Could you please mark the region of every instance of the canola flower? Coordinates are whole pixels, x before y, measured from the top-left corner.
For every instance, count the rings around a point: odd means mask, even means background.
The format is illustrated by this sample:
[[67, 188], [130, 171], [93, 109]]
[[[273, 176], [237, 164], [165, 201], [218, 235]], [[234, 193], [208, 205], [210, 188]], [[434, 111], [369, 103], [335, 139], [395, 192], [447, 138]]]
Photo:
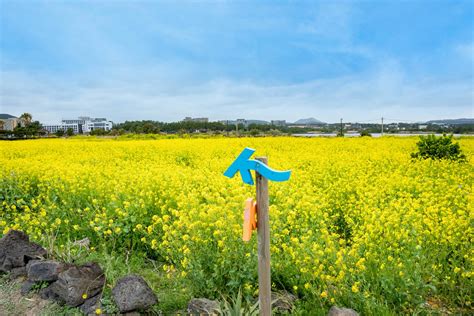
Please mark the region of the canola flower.
[[474, 139], [461, 139], [460, 143], [468, 158], [467, 164], [442, 161], [412, 161], [408, 155], [415, 149], [416, 138], [348, 139], [303, 139], [282, 137], [274, 138], [136, 140], [132, 141], [69, 139], [0, 142], [0, 233], [6, 234], [9, 229], [21, 229], [34, 240], [44, 244], [54, 234], [59, 245], [89, 237], [91, 249], [112, 250], [128, 249], [137, 255], [144, 254], [165, 259], [163, 270], [171, 276], [189, 279], [197, 292], [206, 295], [243, 288], [247, 294], [258, 293], [256, 236], [248, 244], [241, 241], [243, 201], [255, 194], [254, 188], [243, 184], [239, 177], [229, 180], [221, 174], [245, 146], [257, 148], [260, 155], [268, 155], [270, 165], [276, 169], [293, 169], [292, 178], [286, 183], [270, 183], [270, 206], [272, 273], [273, 287], [281, 287], [308, 298], [336, 303], [340, 299], [350, 297], [352, 301], [362, 301], [374, 297], [388, 304], [416, 306], [435, 293], [460, 306], [470, 306], [472, 301], [474, 250], [472, 246], [474, 237], [473, 212]]

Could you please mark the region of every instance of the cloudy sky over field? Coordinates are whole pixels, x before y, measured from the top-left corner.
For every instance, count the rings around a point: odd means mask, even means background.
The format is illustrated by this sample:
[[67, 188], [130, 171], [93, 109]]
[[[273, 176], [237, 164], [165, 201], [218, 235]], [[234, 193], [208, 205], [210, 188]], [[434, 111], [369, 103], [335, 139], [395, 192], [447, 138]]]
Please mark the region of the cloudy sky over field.
[[295, 120], [309, 116], [332, 123], [342, 117], [346, 121], [376, 121], [382, 116], [391, 119], [411, 121], [442, 118], [474, 117], [474, 1], [379, 1], [358, 3], [351, 1], [331, 2], [238, 1], [192, 2], [183, 3], [146, 1], [0, 1], [0, 113], [19, 114], [30, 111], [35, 119], [49, 123], [81, 115], [105, 117], [114, 121], [150, 119], [164, 121], [180, 120], [185, 116], [205, 116], [213, 120], [242, 118]]

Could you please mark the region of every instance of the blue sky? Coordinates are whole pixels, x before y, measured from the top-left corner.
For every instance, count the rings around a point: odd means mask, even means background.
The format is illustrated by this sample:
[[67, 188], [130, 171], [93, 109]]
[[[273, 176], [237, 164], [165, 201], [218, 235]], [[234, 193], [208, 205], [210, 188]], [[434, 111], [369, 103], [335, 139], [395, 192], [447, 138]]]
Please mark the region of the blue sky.
[[164, 121], [180, 120], [185, 116], [206, 116], [213, 120], [242, 118], [295, 120], [301, 118], [312, 117], [329, 122], [336, 122], [342, 117], [346, 121], [370, 121], [382, 118], [412, 121], [442, 118], [474, 117], [474, 1], [232, 1], [167, 2], [149, 1], [0, 1], [0, 112], [18, 115], [27, 111], [42, 122], [55, 122], [61, 119], [83, 115], [106, 117], [115, 121], [150, 119]]

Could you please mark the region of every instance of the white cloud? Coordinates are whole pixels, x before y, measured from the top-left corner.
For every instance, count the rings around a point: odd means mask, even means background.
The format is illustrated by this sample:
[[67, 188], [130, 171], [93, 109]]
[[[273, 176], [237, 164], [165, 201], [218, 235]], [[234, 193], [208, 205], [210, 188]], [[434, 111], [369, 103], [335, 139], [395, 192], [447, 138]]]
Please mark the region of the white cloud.
[[376, 119], [382, 116], [408, 120], [422, 120], [440, 118], [473, 117], [473, 97], [471, 83], [464, 81], [446, 81], [430, 78], [411, 80], [404, 73], [396, 62], [388, 61], [374, 72], [331, 79], [317, 80], [294, 84], [266, 85], [253, 82], [226, 79], [212, 80], [199, 83], [182, 81], [178, 77], [167, 77], [167, 69], [153, 69], [143, 70], [133, 69], [109, 72], [107, 77], [85, 82], [81, 77], [66, 81], [53, 76], [37, 75], [15, 71], [2, 71], [0, 79], [0, 111], [16, 115], [26, 112], [32, 113], [35, 118], [43, 122], [55, 122], [63, 118], [84, 115], [106, 117], [115, 121], [151, 119], [166, 121], [179, 120], [186, 116], [205, 116], [214, 120], [221, 119], [249, 118], [264, 119], [286, 119], [290, 121], [311, 116], [324, 121], [335, 122], [341, 117], [346, 121], [364, 121]]

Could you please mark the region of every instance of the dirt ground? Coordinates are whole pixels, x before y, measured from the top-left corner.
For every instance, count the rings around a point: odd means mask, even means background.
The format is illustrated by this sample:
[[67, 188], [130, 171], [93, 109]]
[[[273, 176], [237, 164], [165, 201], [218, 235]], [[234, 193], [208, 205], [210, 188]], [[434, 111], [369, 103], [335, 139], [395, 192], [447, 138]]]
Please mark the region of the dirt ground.
[[43, 300], [36, 294], [30, 294], [27, 296], [22, 296], [20, 292], [21, 283], [16, 281], [11, 281], [6, 278], [0, 278], [0, 316], [21, 315], [29, 316], [48, 315], [53, 315], [54, 313], [53, 309], [57, 305], [45, 300]]

